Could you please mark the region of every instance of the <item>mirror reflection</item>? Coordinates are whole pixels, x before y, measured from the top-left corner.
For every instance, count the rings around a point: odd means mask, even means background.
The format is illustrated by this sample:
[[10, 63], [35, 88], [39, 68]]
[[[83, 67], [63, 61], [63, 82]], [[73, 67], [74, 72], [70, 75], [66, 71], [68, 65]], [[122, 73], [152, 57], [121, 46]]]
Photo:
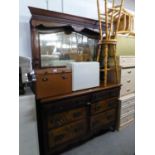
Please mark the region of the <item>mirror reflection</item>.
[[74, 32], [68, 34], [64, 32], [55, 32], [53, 33], [40, 33], [39, 36], [40, 43], [41, 63], [41, 67], [56, 66], [65, 66], [68, 62], [73, 61], [92, 61], [94, 57], [94, 54], [96, 50], [97, 40], [89, 38], [88, 37], [78, 33]]

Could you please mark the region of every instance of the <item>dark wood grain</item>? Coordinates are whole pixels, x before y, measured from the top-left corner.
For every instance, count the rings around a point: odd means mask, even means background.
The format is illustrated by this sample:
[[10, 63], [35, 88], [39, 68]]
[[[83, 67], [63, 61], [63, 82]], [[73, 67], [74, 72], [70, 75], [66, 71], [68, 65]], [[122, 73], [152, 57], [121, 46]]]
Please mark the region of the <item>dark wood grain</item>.
[[118, 101], [119, 93], [120, 89], [120, 85], [112, 85], [107, 87], [93, 88], [89, 91], [84, 90], [79, 92], [72, 93], [68, 95], [57, 96], [57, 98], [53, 97], [54, 99], [51, 97], [47, 99], [41, 99], [36, 100], [38, 115], [39, 140], [40, 148], [41, 155], [51, 155], [58, 154], [63, 151], [73, 146], [78, 143], [85, 141], [107, 129], [114, 129], [117, 123]]

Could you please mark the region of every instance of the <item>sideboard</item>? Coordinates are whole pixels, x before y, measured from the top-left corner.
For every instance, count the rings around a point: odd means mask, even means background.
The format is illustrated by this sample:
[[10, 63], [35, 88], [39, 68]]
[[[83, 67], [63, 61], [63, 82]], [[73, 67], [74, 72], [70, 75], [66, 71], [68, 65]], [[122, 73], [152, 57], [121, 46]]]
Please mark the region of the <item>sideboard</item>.
[[49, 155], [58, 154], [63, 151], [67, 149], [85, 141], [101, 133], [106, 130], [116, 130], [118, 110], [119, 100], [118, 101], [120, 90], [120, 84], [115, 85], [109, 85], [105, 87], [102, 86], [90, 89], [79, 91], [74, 92], [69, 94], [41, 99], [36, 100], [37, 109], [38, 129], [39, 136], [40, 154], [43, 155]]

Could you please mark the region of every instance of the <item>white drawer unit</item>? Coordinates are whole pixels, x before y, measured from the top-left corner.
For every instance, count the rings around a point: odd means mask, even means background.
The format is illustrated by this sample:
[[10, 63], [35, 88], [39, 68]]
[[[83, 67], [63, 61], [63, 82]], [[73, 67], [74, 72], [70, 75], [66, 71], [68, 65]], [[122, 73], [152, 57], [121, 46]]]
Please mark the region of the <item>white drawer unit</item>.
[[130, 112], [130, 113], [127, 114], [129, 115], [123, 115], [125, 116], [121, 117], [120, 122], [120, 126], [122, 126], [127, 123], [130, 122], [134, 121], [135, 115], [135, 113], [134, 112]]
[[135, 92], [135, 68], [122, 68], [121, 71], [121, 80], [122, 88], [121, 86], [120, 96], [124, 96]]
[[134, 67], [135, 65], [135, 56], [119, 56], [119, 65], [122, 67]]
[[128, 126], [132, 123], [134, 123], [135, 117], [135, 113], [130, 113], [130, 114], [126, 116], [121, 118], [120, 120], [120, 124], [119, 129], [120, 129], [124, 128]]
[[135, 108], [134, 103], [133, 105], [127, 106], [121, 108], [121, 114], [120, 115], [122, 116], [127, 114], [131, 112], [132, 112], [136, 111], [134, 110]]
[[124, 128], [125, 127], [129, 125], [133, 122], [134, 122], [135, 110], [135, 94], [133, 93], [128, 95], [127, 95], [120, 98], [119, 114], [118, 129]]
[[135, 103], [135, 94], [133, 93], [122, 97], [119, 99], [121, 103], [121, 108], [124, 107], [132, 105], [136, 104]]

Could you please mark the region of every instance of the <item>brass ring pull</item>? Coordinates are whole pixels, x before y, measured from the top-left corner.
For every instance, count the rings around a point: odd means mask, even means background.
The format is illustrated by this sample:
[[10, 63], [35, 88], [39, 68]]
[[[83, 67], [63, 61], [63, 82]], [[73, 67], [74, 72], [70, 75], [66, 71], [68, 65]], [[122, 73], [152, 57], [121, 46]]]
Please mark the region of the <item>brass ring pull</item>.
[[130, 83], [131, 81], [132, 80], [128, 80], [127, 83]]
[[48, 81], [48, 78], [47, 77], [43, 77], [42, 80], [43, 81]]
[[132, 71], [128, 71], [129, 75], [131, 72]]

